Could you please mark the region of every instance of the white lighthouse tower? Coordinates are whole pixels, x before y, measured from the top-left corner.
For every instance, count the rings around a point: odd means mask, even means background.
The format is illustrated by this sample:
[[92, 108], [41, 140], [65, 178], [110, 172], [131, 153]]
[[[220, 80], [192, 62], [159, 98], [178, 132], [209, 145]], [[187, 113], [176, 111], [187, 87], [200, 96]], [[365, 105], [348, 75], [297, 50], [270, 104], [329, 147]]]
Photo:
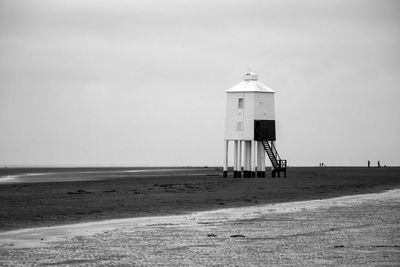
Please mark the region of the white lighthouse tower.
[[233, 176], [239, 179], [242, 175], [242, 165], [243, 167], [243, 177], [265, 177], [265, 163], [267, 154], [272, 166], [272, 177], [279, 176], [282, 171], [286, 177], [286, 160], [281, 159], [275, 147], [276, 134], [275, 133], [275, 120], [274, 91], [258, 81], [258, 75], [249, 71], [244, 77], [243, 81], [226, 91], [227, 95], [225, 132], [225, 140], [223, 173], [223, 177], [227, 177], [228, 173], [228, 150], [230, 141], [234, 142], [234, 171]]

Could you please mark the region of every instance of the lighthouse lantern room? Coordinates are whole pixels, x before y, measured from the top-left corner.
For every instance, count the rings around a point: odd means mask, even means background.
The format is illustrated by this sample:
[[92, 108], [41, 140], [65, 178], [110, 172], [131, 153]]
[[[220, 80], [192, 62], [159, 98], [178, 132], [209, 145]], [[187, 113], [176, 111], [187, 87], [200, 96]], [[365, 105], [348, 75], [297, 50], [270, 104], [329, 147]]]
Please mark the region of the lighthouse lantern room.
[[233, 176], [236, 178], [245, 177], [265, 177], [265, 163], [267, 154], [272, 166], [272, 177], [279, 176], [282, 171], [286, 177], [286, 160], [281, 159], [275, 147], [276, 136], [275, 125], [274, 91], [265, 85], [258, 81], [258, 75], [249, 71], [244, 77], [243, 81], [226, 91], [227, 93], [226, 117], [225, 128], [223, 177], [227, 177], [228, 173], [228, 150], [230, 141], [234, 142], [234, 171]]

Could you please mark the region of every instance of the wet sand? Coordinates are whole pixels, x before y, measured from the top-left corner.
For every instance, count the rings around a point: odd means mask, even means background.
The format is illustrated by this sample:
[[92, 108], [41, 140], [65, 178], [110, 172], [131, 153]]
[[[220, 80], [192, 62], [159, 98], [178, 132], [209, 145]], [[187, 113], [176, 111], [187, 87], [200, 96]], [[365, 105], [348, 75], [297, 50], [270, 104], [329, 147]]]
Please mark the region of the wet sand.
[[155, 216], [50, 227], [19, 230], [0, 233], [0, 263], [6, 265], [30, 265], [34, 264], [53, 265], [79, 265], [83, 264], [96, 265], [177, 265], [264, 265], [279, 264], [302, 265], [397, 265], [400, 261], [400, 190], [393, 190], [378, 194], [368, 194], [327, 199], [214, 210], [174, 216]]
[[138, 172], [141, 168], [112, 168], [16, 169], [0, 170], [0, 175], [21, 175], [33, 173], [38, 175], [25, 177], [23, 181], [0, 184], [0, 231], [12, 230], [33, 227], [42, 227], [100, 220], [152, 216], [187, 214], [192, 212], [234, 207], [242, 207], [266, 204], [328, 198], [349, 195], [380, 192], [390, 189], [400, 188], [400, 168], [293, 168], [288, 168], [288, 178], [242, 179], [222, 179], [220, 170], [216, 168], [190, 168], [163, 171], [147, 168], [147, 172]]

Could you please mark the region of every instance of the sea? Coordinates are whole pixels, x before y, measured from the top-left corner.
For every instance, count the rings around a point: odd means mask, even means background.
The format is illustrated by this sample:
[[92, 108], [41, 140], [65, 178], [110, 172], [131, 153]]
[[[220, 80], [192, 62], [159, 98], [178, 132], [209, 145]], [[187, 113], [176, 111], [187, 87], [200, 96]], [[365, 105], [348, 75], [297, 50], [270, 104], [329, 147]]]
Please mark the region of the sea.
[[94, 180], [105, 180], [130, 177], [134, 178], [141, 177], [149, 177], [176, 176], [185, 175], [189, 176], [217, 174], [219, 173], [217, 168], [199, 167], [150, 167], [118, 168], [112, 167], [108, 168], [104, 167], [105, 168], [3, 168], [0, 172], [0, 184], [21, 183], [33, 183], [56, 182], [81, 181]]

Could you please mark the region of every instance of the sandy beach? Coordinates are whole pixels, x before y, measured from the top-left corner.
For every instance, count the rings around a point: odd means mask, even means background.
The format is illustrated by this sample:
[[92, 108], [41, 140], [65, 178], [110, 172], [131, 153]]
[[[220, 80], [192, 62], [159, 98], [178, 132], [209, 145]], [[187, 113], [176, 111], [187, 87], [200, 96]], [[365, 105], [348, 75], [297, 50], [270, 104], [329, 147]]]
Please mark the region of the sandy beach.
[[119, 264], [171, 265], [178, 264], [195, 265], [212, 264], [245, 265], [286, 264], [316, 265], [323, 264], [398, 264], [400, 260], [400, 233], [398, 221], [400, 221], [400, 190], [391, 190], [380, 194], [366, 194], [326, 199], [213, 210], [174, 216], [158, 216], [100, 221], [50, 227], [24, 229], [0, 233], [0, 247], [1, 263], [5, 265], [21, 265], [42, 264], [46, 265], [81, 264], [102, 265]]
[[297, 265], [395, 265], [399, 264], [400, 178], [400, 168], [368, 168], [355, 167], [297, 168], [291, 167], [286, 178], [244, 179], [222, 178], [218, 168], [172, 168], [142, 169], [138, 168], [24, 169], [11, 169], [1, 170], [0, 175], [6, 179], [14, 175], [18, 181], [11, 181], [0, 184], [0, 265], [10, 266], [21, 265], [94, 265], [98, 266], [121, 265], [188, 265], [192, 266], [217, 265], [261, 266], [282, 264]]

